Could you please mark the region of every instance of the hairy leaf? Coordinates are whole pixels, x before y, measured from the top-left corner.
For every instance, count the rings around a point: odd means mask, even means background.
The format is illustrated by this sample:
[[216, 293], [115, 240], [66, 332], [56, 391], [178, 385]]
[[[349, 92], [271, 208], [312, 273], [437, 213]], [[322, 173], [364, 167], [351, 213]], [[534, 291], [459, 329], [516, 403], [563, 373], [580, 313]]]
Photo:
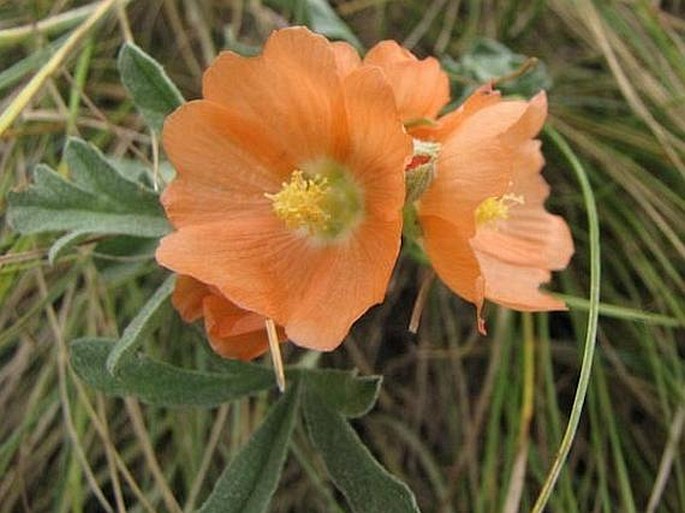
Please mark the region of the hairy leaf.
[[50, 248], [48, 252], [48, 262], [52, 265], [70, 249], [75, 245], [87, 238], [89, 234], [88, 232], [78, 231], [74, 231], [66, 234], [55, 241]]
[[108, 371], [112, 374], [116, 375], [120, 369], [122, 361], [133, 356], [135, 351], [157, 326], [162, 311], [173, 291], [176, 277], [173, 273], [166, 279], [127, 327], [120, 338], [111, 350], [106, 363]]
[[282, 470], [294, 424], [299, 403], [300, 385], [296, 383], [287, 391], [271, 409], [264, 421], [245, 446], [230, 463], [217, 482], [212, 492], [198, 513], [263, 513], [267, 511], [272, 496], [276, 489]]
[[136, 106], [149, 126], [159, 133], [162, 128], [165, 117], [171, 113], [185, 101], [178, 89], [168, 77], [160, 64], [134, 44], [126, 43], [122, 46], [118, 59], [118, 67], [122, 82], [130, 94]]
[[76, 231], [84, 233], [130, 235], [142, 237], [159, 237], [169, 232], [170, 228], [156, 194], [140, 184], [127, 180], [111, 166], [97, 149], [79, 139], [70, 139], [65, 150], [66, 159], [73, 177], [71, 182], [44, 165], [37, 166], [34, 172], [34, 183], [24, 191], [9, 192], [8, 197], [8, 221], [13, 228], [22, 233], [36, 233], [52, 231]]
[[235, 366], [232, 374], [183, 369], [142, 355], [121, 360], [117, 373], [114, 377], [107, 369], [106, 361], [115, 343], [109, 339], [77, 339], [71, 345], [71, 364], [75, 371], [85, 382], [107, 394], [118, 396], [133, 395], [150, 404], [172, 406], [189, 405], [211, 407], [270, 388], [275, 385], [272, 370], [255, 365], [245, 364], [241, 367]]
[[310, 438], [321, 454], [331, 477], [336, 486], [345, 496], [354, 513], [373, 513], [382, 512], [405, 513], [418, 513], [419, 510], [414, 496], [407, 486], [389, 473], [377, 462], [342, 415], [332, 409], [318, 393], [308, 385], [304, 392], [304, 411]]
[[373, 406], [377, 399], [383, 376], [368, 376], [360, 377], [354, 372], [329, 369], [313, 369], [311, 370], [301, 370], [302, 376], [307, 382], [308, 387], [315, 390], [331, 408], [345, 416], [353, 418], [364, 416]]

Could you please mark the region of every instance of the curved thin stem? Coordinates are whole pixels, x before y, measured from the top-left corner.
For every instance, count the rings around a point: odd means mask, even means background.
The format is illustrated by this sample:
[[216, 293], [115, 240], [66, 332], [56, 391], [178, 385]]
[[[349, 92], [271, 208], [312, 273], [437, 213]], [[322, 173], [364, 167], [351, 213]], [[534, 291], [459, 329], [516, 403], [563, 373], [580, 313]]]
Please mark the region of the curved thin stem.
[[595, 199], [586, 172], [573, 151], [565, 140], [557, 131], [550, 127], [546, 127], [545, 132], [569, 162], [580, 184], [587, 213], [589, 229], [590, 253], [590, 289], [587, 328], [581, 368], [577, 388], [567, 426], [555, 458], [538, 497], [530, 513], [541, 513], [547, 503], [571, 448], [578, 426], [587, 392], [591, 373], [596, 340], [599, 310], [601, 263], [600, 258], [600, 248], [599, 223]]

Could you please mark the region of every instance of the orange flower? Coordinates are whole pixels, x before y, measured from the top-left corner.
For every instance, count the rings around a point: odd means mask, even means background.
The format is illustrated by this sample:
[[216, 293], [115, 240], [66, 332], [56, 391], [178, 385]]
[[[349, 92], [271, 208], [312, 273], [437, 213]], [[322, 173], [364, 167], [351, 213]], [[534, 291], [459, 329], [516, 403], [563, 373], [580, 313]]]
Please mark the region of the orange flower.
[[[248, 361], [260, 356], [268, 350], [268, 338], [265, 327], [265, 318], [255, 313], [244, 310], [225, 298], [213, 287], [202, 283], [189, 276], [179, 275], [177, 279], [175, 289], [172, 295], [172, 303], [185, 322], [193, 322], [204, 317], [205, 327], [211, 347], [223, 357]], [[287, 339], [282, 329], [278, 328], [279, 341], [283, 342]]]
[[403, 169], [411, 155], [411, 140], [403, 131], [391, 89], [381, 71], [369, 67], [343, 72], [333, 44], [303, 28], [280, 29], [270, 36], [260, 57], [245, 58], [230, 52], [223, 52], [203, 76], [203, 100], [188, 102], [167, 119], [163, 133], [163, 144], [179, 175], [164, 193], [162, 201], [176, 231], [163, 239], [156, 255], [162, 265], [209, 285], [239, 307], [274, 320], [297, 345], [327, 351], [339, 345], [354, 321], [372, 305], [382, 300], [399, 250], [404, 194]]
[[[539, 286], [550, 280], [550, 271], [564, 269], [573, 253], [573, 244], [566, 222], [546, 212], [543, 203], [549, 193], [549, 187], [540, 175], [543, 164], [539, 141], [533, 139], [541, 129], [546, 115], [546, 98], [543, 92], [530, 101], [505, 101], [489, 86], [481, 87], [456, 110], [437, 119], [438, 113], [449, 100], [448, 78], [434, 58], [420, 60], [394, 42], [385, 41], [375, 46], [366, 56], [363, 64], [381, 67], [392, 85], [403, 121], [414, 138], [417, 151], [407, 170], [409, 189], [415, 184], [422, 194], [416, 204], [425, 249], [437, 274], [454, 292], [477, 305], [480, 330], [484, 330], [480, 313], [485, 298], [518, 310], [553, 310], [566, 308], [563, 303], [539, 291]], [[347, 69], [354, 69], [354, 58], [339, 59], [347, 64]], [[427, 178], [414, 171], [421, 167], [430, 172]], [[424, 145], [426, 141], [438, 142], [439, 146]]]
[[479, 313], [479, 328], [484, 331], [480, 315], [484, 298], [515, 309], [533, 311], [565, 309], [565, 304], [537, 290], [540, 285], [550, 280], [550, 270], [560, 270], [566, 266], [573, 252], [573, 243], [567, 226], [562, 218], [546, 213], [543, 204], [550, 190], [540, 173], [544, 164], [539, 141], [533, 139], [541, 129], [547, 114], [545, 93], [540, 93], [529, 101], [505, 101], [489, 87], [484, 87], [472, 95], [461, 108], [443, 118], [435, 132], [442, 145], [436, 164], [436, 177], [416, 205], [426, 251], [437, 274], [456, 293], [475, 304]]

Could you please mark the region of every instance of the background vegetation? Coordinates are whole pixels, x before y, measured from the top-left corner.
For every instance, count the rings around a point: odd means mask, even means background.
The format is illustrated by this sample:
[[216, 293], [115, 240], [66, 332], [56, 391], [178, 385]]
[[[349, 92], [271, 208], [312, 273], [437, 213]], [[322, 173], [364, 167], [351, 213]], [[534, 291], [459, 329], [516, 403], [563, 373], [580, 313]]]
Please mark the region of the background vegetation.
[[[551, 125], [568, 140], [589, 174], [601, 223], [602, 302], [596, 354], [585, 410], [569, 459], [547, 509], [551, 512], [685, 512], [685, 452], [682, 437], [685, 416], [685, 296], [683, 227], [685, 216], [685, 1], [631, 0], [345, 0], [328, 4], [323, 0], [132, 0], [114, 5], [90, 32], [82, 24], [97, 4], [68, 0], [0, 1], [0, 113], [29, 92], [31, 100], [0, 138], [0, 199], [12, 188], [28, 184], [32, 168], [42, 161], [65, 173], [62, 152], [66, 135], [80, 135], [137, 172], [156, 158], [154, 141], [122, 87], [116, 69], [116, 54], [123, 41], [132, 40], [162, 63], [187, 98], [199, 97], [202, 71], [223, 47], [253, 53], [273, 28], [298, 23], [359, 41], [365, 48], [384, 38], [395, 38], [420, 55], [437, 55], [451, 72], [457, 97], [496, 67], [503, 50], [484, 61], [482, 37], [499, 41], [518, 54], [537, 57], [543, 65], [512, 86], [517, 93], [543, 83], [549, 90]], [[19, 236], [3, 224], [0, 233], [0, 477], [0, 511], [102, 511], [104, 499], [114, 511], [188, 511], [201, 503], [226, 463], [258, 425], [273, 397], [268, 394], [211, 410], [150, 408], [133, 399], [109, 399], [81, 383], [68, 366], [68, 341], [83, 335], [117, 336], [165, 276], [149, 258], [154, 248], [138, 246], [139, 257], [123, 257], [133, 242], [86, 240], [50, 264], [46, 256], [52, 237]], [[354, 425], [380, 461], [413, 489], [424, 512], [510, 512], [530, 510], [558, 448], [577, 384], [588, 309], [589, 247], [585, 205], [567, 160], [545, 139], [546, 176], [554, 191], [548, 207], [570, 221], [577, 250], [570, 267], [552, 286], [569, 296], [570, 313], [526, 316], [493, 307], [489, 309], [490, 336], [482, 338], [475, 333], [472, 310], [438, 283], [432, 287], [417, 337], [405, 330], [425, 269], [405, 255], [401, 260], [386, 303], [364, 317], [340, 349], [319, 359], [319, 366], [357, 369], [385, 376], [377, 408]], [[275, 512], [345, 512], [344, 501], [324, 479], [305, 435], [296, 431], [285, 473], [272, 506]], [[200, 333], [181, 330], [181, 321], [169, 310], [163, 329], [144, 346], [147, 353], [191, 367], [205, 363]], [[84, 29], [84, 36], [52, 70], [44, 67], [71, 32]], [[45, 85], [34, 92], [27, 85], [31, 76], [48, 72]], [[291, 346], [284, 356], [291, 362], [307, 356]]]

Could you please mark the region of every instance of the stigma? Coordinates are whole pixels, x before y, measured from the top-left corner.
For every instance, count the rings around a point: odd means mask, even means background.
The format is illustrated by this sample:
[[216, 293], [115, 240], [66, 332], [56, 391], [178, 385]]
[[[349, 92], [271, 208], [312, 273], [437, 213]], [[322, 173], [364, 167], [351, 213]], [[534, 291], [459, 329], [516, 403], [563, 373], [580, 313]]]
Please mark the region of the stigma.
[[479, 204], [475, 212], [475, 217], [477, 226], [481, 226], [502, 220], [508, 219], [510, 209], [515, 206], [525, 204], [523, 196], [512, 194], [506, 194], [500, 197], [489, 197]]

